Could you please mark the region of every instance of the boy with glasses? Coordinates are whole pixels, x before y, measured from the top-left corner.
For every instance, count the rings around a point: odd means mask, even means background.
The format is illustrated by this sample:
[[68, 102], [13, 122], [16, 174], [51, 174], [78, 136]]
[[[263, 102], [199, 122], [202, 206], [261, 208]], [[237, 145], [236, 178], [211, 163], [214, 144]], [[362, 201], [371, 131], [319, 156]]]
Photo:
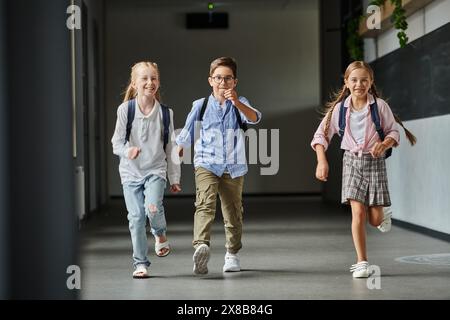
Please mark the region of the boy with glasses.
[[[194, 235], [193, 244], [195, 251], [193, 257], [194, 264], [193, 273], [198, 274], [208, 274], [207, 264], [210, 256], [210, 237], [211, 227], [215, 217], [217, 193], [219, 194], [224, 221], [226, 240], [226, 252], [223, 272], [236, 272], [241, 270], [238, 252], [241, 248], [243, 206], [242, 208], [242, 195], [244, 176], [248, 171], [245, 153], [245, 136], [246, 124], [257, 124], [261, 118], [261, 112], [251, 107], [249, 101], [244, 97], [238, 97], [235, 88], [237, 84], [237, 66], [235, 60], [229, 57], [221, 57], [213, 61], [210, 66], [209, 84], [212, 88], [212, 93], [207, 97], [194, 101], [192, 109], [188, 116], [184, 127], [176, 141], [181, 158], [183, 154], [183, 149], [194, 143], [194, 159], [196, 190], [196, 209], [194, 217]], [[194, 131], [200, 127], [200, 137], [194, 141]]]

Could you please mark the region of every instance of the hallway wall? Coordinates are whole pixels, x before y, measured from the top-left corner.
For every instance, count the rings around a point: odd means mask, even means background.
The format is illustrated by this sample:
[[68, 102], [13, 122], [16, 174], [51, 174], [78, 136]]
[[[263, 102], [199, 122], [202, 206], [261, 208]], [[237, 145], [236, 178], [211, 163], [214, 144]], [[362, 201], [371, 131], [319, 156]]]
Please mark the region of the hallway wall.
[[72, 134], [70, 32], [66, 26], [66, 10], [68, 5], [66, 1], [55, 0], [39, 1], [15, 0], [7, 2], [6, 11], [6, 51], [8, 67], [7, 79], [8, 87], [8, 119], [8, 149], [2, 149], [8, 162], [10, 204], [6, 211], [9, 218], [8, 225], [8, 278], [11, 283], [7, 298], [18, 299], [73, 299], [78, 293], [67, 288], [68, 266], [77, 264], [76, 257], [78, 220], [74, 212], [74, 188], [72, 160]]
[[106, 169], [105, 132], [105, 121], [106, 115], [104, 99], [104, 56], [104, 0], [75, 0], [74, 4], [78, 6], [82, 13], [82, 24], [81, 29], [75, 29], [75, 47], [74, 51], [75, 83], [74, 82], [76, 113], [75, 117], [76, 129], [76, 139], [73, 162], [75, 175], [77, 199], [77, 214], [81, 217], [98, 208], [107, 201]]
[[[9, 285], [7, 274], [8, 274], [8, 255], [9, 253], [8, 230], [7, 226], [8, 222], [8, 218], [9, 180], [7, 170], [8, 165], [6, 157], [2, 156], [0, 158], [0, 299], [6, 299]], [[6, 13], [5, 6], [6, 2], [4, 0], [0, 0], [0, 70], [3, 70], [0, 73], [0, 150], [5, 150], [8, 148], [7, 143], [7, 121], [8, 115], [6, 102], [7, 100], [7, 86], [6, 81], [7, 71], [6, 48]]]
[[387, 162], [393, 213], [396, 219], [433, 230], [450, 234], [450, 199], [448, 195], [450, 190], [450, 170], [447, 164], [450, 153], [448, 148], [442, 147], [447, 144], [450, 133], [450, 95], [448, 90], [450, 57], [450, 17], [448, 13], [450, 8], [450, 0], [435, 0], [409, 17], [407, 33], [409, 40], [407, 47], [399, 49], [397, 31], [392, 28], [380, 34], [377, 38], [365, 41], [365, 56], [371, 63], [374, 69], [377, 86], [381, 90], [394, 112], [400, 116], [406, 127], [416, 135], [418, 140], [417, 145], [411, 147], [402, 131], [400, 148], [394, 150], [393, 155]]
[[[344, 30], [341, 29], [342, 23], [342, 16], [347, 14], [342, 6], [342, 1], [336, 1], [320, 0], [320, 39], [321, 43], [320, 48], [320, 59], [321, 77], [320, 81], [321, 91], [321, 107], [330, 100], [330, 94], [342, 86], [342, 68], [344, 52], [343, 46]], [[321, 183], [322, 195], [322, 199], [327, 202], [334, 203], [340, 203], [341, 193], [342, 155], [339, 144], [339, 139], [335, 137], [331, 142], [327, 151], [327, 158], [330, 166], [329, 175], [326, 183]], [[311, 138], [320, 123], [320, 118], [314, 122], [315, 129], [311, 132]], [[315, 159], [314, 164], [318, 162]], [[316, 157], [314, 150], [313, 155]]]
[[400, 146], [394, 150], [392, 157], [387, 162], [388, 173], [394, 218], [444, 233], [450, 234], [450, 173], [448, 162], [450, 155], [450, 150], [445, 146], [449, 145], [448, 139], [450, 135], [450, 114], [439, 116], [407, 121], [404, 125], [418, 137], [418, 144], [412, 148], [407, 141], [406, 136], [402, 133]]
[[[194, 100], [211, 92], [207, 80], [210, 62], [217, 56], [233, 55], [238, 61], [238, 93], [247, 97], [251, 103], [263, 112], [263, 120], [256, 128], [280, 128], [281, 150], [279, 171], [276, 176], [260, 176], [260, 165], [251, 165], [246, 180], [245, 192], [250, 193], [307, 193], [320, 191], [320, 185], [314, 180], [315, 158], [308, 145], [312, 136], [311, 127], [312, 120], [318, 117], [315, 110], [319, 103], [319, 10], [317, 0], [305, 1], [291, 1], [285, 8], [281, 2], [272, 1], [269, 7], [259, 4], [253, 8], [227, 7], [223, 9], [230, 12], [230, 28], [226, 30], [187, 30], [184, 26], [184, 11], [170, 8], [151, 8], [143, 5], [135, 6], [116, 1], [108, 2], [106, 12], [106, 72], [107, 138], [111, 138], [114, 128], [117, 108], [123, 98], [121, 94], [126, 88], [131, 65], [139, 60], [154, 60], [160, 66], [163, 101], [173, 108], [175, 113], [175, 128], [181, 128]], [[112, 153], [111, 143], [107, 140], [109, 194], [113, 196], [122, 194], [117, 167], [118, 159]], [[184, 194], [194, 194], [193, 165], [184, 165], [182, 180]]]

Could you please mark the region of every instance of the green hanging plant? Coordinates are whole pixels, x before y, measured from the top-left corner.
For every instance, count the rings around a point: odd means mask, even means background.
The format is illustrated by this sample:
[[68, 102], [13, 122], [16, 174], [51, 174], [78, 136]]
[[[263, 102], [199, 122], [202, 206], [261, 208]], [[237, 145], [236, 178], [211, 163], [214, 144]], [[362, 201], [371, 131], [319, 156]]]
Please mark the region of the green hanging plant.
[[408, 25], [406, 21], [405, 11], [402, 7], [402, 1], [400, 0], [391, 0], [391, 3], [395, 5], [395, 8], [391, 17], [391, 21], [393, 22], [396, 29], [401, 31], [397, 32], [397, 36], [399, 39], [400, 46], [401, 48], [405, 47], [408, 41], [408, 38], [405, 32], [407, 29]]
[[359, 16], [349, 20], [347, 26], [347, 35], [346, 44], [348, 52], [350, 56], [353, 60], [363, 60], [364, 56], [364, 51], [363, 40], [359, 33], [359, 28], [360, 22], [363, 16]]
[[384, 4], [386, 0], [372, 0], [370, 4], [371, 5], [376, 5], [381, 7], [383, 4], [384, 6]]
[[[391, 17], [391, 21], [394, 25], [395, 29], [399, 30], [397, 34], [398, 40], [399, 38], [399, 43], [401, 48], [405, 47], [408, 41], [408, 38], [405, 31], [407, 30], [408, 25], [406, 19], [405, 11], [402, 6], [402, 0], [390, 0], [391, 4], [394, 5], [394, 9], [393, 13]], [[380, 6], [384, 5], [386, 0], [374, 0], [369, 4]]]

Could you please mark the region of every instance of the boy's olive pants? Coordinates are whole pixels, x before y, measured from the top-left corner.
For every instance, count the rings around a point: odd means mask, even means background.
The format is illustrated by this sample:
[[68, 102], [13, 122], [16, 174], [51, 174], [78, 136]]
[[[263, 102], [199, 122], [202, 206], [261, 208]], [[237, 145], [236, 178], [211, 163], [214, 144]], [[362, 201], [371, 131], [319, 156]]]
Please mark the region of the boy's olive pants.
[[229, 174], [223, 174], [221, 178], [201, 167], [197, 167], [195, 171], [196, 191], [196, 201], [195, 203], [196, 209], [194, 217], [194, 236], [193, 245], [195, 249], [200, 244], [205, 244], [210, 245], [210, 235], [211, 227], [215, 217], [217, 197], [219, 193], [225, 229], [227, 251], [231, 253], [237, 253], [242, 246], [241, 240], [242, 234], [242, 219], [243, 215], [242, 198], [242, 194], [244, 178], [243, 176], [232, 179]]

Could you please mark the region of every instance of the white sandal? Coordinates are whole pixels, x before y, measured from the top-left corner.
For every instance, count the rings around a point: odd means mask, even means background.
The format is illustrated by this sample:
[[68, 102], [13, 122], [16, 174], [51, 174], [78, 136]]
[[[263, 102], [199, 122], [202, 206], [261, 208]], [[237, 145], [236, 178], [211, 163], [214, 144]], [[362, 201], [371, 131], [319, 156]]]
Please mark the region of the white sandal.
[[138, 279], [150, 278], [149, 277], [147, 267], [143, 264], [138, 264], [136, 268], [133, 273], [133, 278]]
[[[165, 240], [167, 241], [161, 243], [157, 242], [155, 242], [155, 252], [158, 257], [164, 257], [168, 255], [170, 253], [171, 249], [169, 242], [169, 241]], [[165, 253], [161, 254], [158, 253], [164, 248], [167, 249]]]

